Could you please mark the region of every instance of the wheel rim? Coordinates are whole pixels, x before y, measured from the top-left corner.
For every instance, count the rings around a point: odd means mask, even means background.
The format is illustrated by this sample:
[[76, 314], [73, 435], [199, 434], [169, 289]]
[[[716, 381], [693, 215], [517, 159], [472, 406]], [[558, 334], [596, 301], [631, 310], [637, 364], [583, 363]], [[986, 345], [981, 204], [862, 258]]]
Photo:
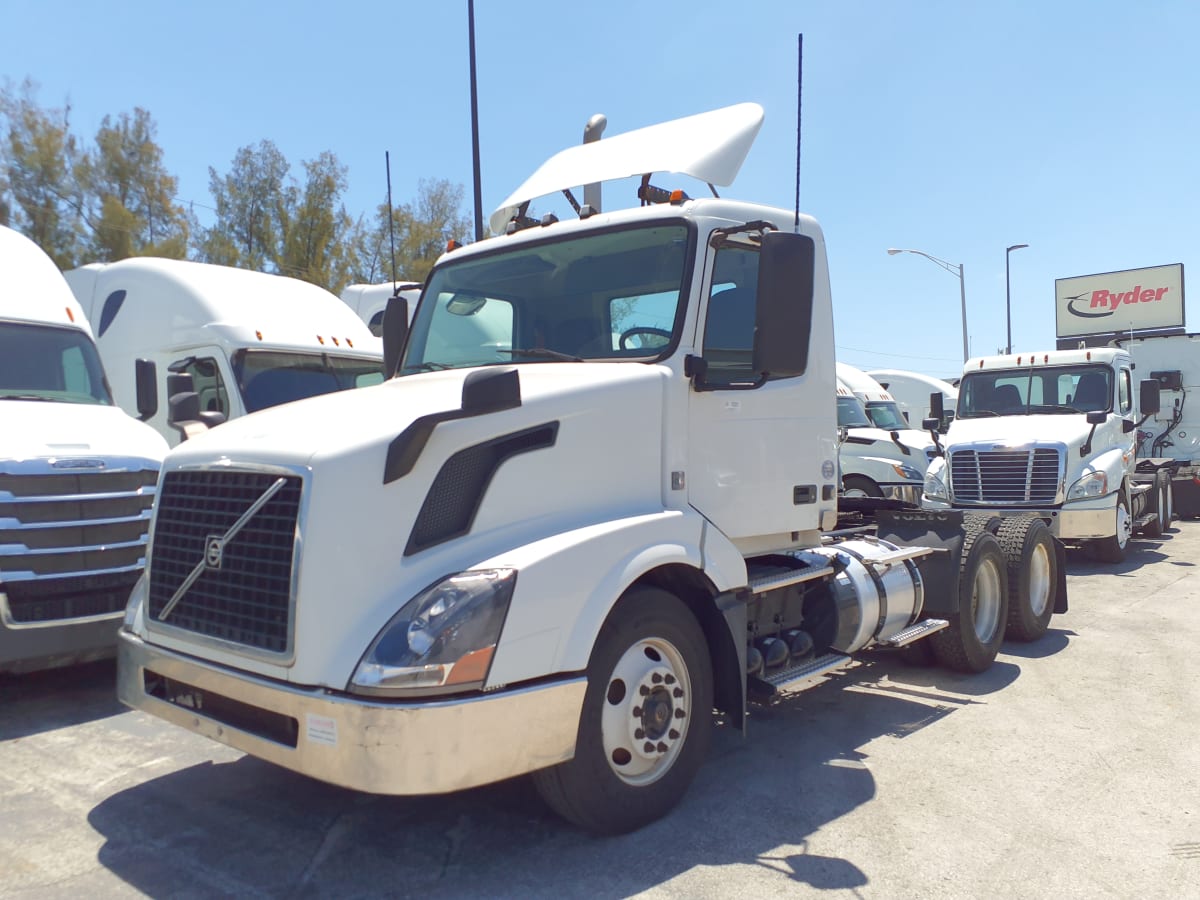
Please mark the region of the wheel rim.
[[866, 491], [860, 488], [852, 488], [844, 490], [843, 496], [849, 498], [865, 498], [870, 496]]
[[601, 720], [602, 744], [610, 769], [624, 782], [636, 787], [656, 782], [673, 766], [683, 747], [692, 710], [692, 686], [689, 672], [681, 654], [669, 641], [657, 638], [647, 638], [634, 643], [619, 659], [608, 682]]
[[1035, 547], [1030, 560], [1028, 589], [1031, 611], [1035, 617], [1040, 617], [1045, 611], [1049, 602], [1052, 589], [1051, 584], [1051, 567], [1048, 552], [1045, 543], [1038, 543]]
[[1164, 486], [1163, 493], [1163, 501], [1162, 506], [1165, 510], [1164, 521], [1164, 529], [1169, 528], [1173, 517], [1173, 491], [1169, 482]]
[[1116, 510], [1116, 539], [1118, 547], [1124, 549], [1130, 540], [1132, 532], [1132, 524], [1126, 507], [1123, 501], [1119, 501]]
[[980, 642], [986, 645], [993, 640], [1000, 626], [1001, 591], [1000, 572], [994, 560], [985, 558], [981, 563], [977, 571], [972, 590], [972, 612], [976, 635]]

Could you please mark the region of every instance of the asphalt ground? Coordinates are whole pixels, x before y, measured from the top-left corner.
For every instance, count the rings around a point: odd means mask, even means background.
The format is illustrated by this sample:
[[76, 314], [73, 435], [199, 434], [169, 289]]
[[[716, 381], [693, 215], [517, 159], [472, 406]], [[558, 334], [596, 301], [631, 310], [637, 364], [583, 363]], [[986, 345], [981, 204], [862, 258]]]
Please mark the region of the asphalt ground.
[[1069, 552], [1069, 613], [1054, 617], [1047, 637], [1032, 645], [1006, 644], [994, 667], [978, 677], [908, 666], [896, 654], [872, 653], [839, 677], [752, 716], [748, 738], [723, 728], [686, 800], [669, 817], [630, 836], [597, 840], [549, 814], [525, 778], [442, 797], [386, 798], [331, 787], [243, 755], [115, 702], [113, 663], [0, 679], [0, 897], [510, 897], [793, 898], [1200, 897], [1200, 522], [1176, 523], [1163, 541], [1135, 540], [1127, 562], [1111, 567]]

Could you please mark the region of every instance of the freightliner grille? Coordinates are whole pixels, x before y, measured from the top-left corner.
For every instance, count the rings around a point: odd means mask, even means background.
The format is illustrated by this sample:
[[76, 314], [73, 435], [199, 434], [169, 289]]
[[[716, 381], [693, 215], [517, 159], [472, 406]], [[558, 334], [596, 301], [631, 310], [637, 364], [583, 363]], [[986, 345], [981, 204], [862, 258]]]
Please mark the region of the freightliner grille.
[[964, 449], [951, 451], [950, 460], [953, 495], [956, 502], [988, 504], [1023, 504], [1040, 505], [1053, 504], [1057, 497], [1061, 467], [1060, 450], [1042, 447], [1030, 449]]
[[[293, 560], [302, 487], [299, 476], [229, 470], [169, 472], [164, 478], [158, 502], [149, 569], [149, 614], [152, 621], [271, 653], [285, 653], [290, 649]], [[227, 541], [223, 537], [280, 478], [284, 485]], [[214, 540], [221, 542], [219, 553], [211, 553]], [[199, 576], [180, 593], [194, 571]]]
[[0, 464], [0, 593], [5, 595], [9, 616], [15, 624], [44, 623], [115, 613], [123, 609], [145, 562], [146, 540], [158, 471], [157, 463], [146, 460], [128, 460], [72, 469], [68, 458], [57, 465], [46, 459]]

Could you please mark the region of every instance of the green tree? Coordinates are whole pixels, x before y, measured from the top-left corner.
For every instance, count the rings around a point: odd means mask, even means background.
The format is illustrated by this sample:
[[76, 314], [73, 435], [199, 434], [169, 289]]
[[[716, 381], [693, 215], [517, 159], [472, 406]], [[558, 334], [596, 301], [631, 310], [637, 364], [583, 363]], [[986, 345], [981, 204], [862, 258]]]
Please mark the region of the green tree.
[[314, 160], [303, 162], [307, 178], [302, 189], [293, 183], [282, 193], [280, 208], [280, 246], [275, 262], [277, 271], [338, 292], [346, 285], [349, 274], [347, 237], [352, 227], [352, 221], [340, 199], [347, 186], [347, 171], [332, 152], [325, 151]]
[[[418, 184], [418, 195], [415, 203], [404, 203], [395, 207], [392, 216], [395, 243], [396, 277], [404, 281], [424, 281], [437, 258], [444, 252], [449, 240], [464, 241], [471, 232], [471, 220], [462, 209], [463, 187], [441, 179], [421, 179]], [[386, 203], [379, 205], [374, 223], [369, 225], [360, 221], [354, 230], [349, 257], [351, 281], [362, 283], [378, 283], [392, 278], [391, 255], [387, 207]]]
[[133, 256], [161, 256], [183, 259], [187, 249], [189, 229], [185, 210], [174, 200], [179, 181], [168, 173], [163, 163], [163, 151], [155, 141], [156, 127], [148, 111], [136, 107], [133, 114], [121, 113], [115, 121], [106, 115], [96, 135], [95, 150], [83, 156], [78, 167], [78, 178], [84, 197], [85, 217], [91, 232], [87, 247], [93, 259], [113, 261]]
[[72, 268], [79, 262], [83, 248], [82, 197], [76, 174], [80, 153], [76, 140], [69, 131], [69, 106], [59, 109], [43, 109], [35, 100], [36, 86], [27, 79], [18, 92], [7, 85], [0, 92], [0, 118], [3, 122], [2, 162], [6, 195], [0, 202], [11, 225], [37, 243], [62, 270]]
[[271, 271], [280, 256], [282, 215], [287, 203], [289, 163], [273, 142], [264, 139], [256, 146], [247, 146], [237, 150], [230, 170], [224, 177], [209, 167], [210, 191], [215, 204], [216, 222], [205, 230], [196, 250], [203, 261], [261, 271]]

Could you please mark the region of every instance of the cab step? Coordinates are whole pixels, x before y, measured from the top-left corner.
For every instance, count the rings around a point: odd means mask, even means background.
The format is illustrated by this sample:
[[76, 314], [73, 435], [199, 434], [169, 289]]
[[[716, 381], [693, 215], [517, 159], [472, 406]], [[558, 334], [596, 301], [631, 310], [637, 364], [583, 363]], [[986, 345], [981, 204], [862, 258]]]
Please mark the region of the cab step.
[[881, 646], [897, 648], [905, 646], [936, 632], [948, 627], [949, 621], [942, 619], [931, 618], [920, 621], [897, 633], [887, 640], [879, 642]]
[[748, 581], [748, 587], [751, 594], [759, 594], [800, 583], [833, 576], [835, 572], [831, 566], [826, 565], [821, 567], [805, 567], [782, 572], [776, 571], [750, 577]]
[[846, 666], [853, 659], [848, 655], [835, 652], [829, 652], [803, 661], [771, 670], [760, 676], [753, 676], [748, 679], [747, 688], [753, 699], [760, 701], [773, 699], [782, 693], [798, 692], [812, 686], [823, 676]]

